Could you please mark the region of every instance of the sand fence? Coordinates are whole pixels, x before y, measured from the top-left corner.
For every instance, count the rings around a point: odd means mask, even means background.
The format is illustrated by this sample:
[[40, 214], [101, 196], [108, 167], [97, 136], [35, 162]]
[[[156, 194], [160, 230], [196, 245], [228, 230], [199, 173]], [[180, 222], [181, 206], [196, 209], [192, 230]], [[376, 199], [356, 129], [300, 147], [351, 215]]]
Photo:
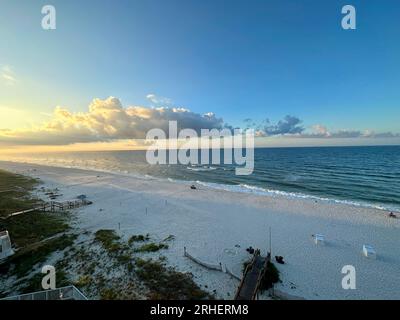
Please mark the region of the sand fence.
[[188, 258], [197, 264], [209, 270], [223, 272], [228, 274], [233, 278], [237, 279], [239, 281], [242, 279], [236, 275], [231, 271], [230, 271], [226, 265], [225, 264], [225, 268], [224, 269], [221, 262], [218, 263], [220, 264], [213, 264], [206, 262], [202, 261], [199, 259], [194, 257], [190, 254], [188, 252], [185, 246], [184, 248], [184, 256]]

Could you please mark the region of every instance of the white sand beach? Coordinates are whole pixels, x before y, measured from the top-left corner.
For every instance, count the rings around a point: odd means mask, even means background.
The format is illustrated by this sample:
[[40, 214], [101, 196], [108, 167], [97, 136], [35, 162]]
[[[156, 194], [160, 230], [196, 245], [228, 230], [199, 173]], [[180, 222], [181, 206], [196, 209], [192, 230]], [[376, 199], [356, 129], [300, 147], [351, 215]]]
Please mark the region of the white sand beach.
[[[400, 219], [391, 219], [381, 210], [308, 199], [297, 199], [278, 196], [264, 196], [248, 193], [231, 192], [198, 185], [196, 190], [190, 190], [190, 183], [179, 182], [103, 172], [20, 163], [0, 162], [1, 169], [39, 178], [50, 188], [58, 188], [62, 196], [59, 200], [68, 200], [85, 193], [93, 205], [76, 209], [75, 227], [82, 230], [114, 229], [124, 238], [134, 234], [151, 234], [161, 240], [171, 235], [176, 236], [164, 254], [168, 259], [168, 264], [183, 272], [191, 272], [196, 282], [204, 289], [223, 299], [232, 299], [239, 282], [224, 273], [205, 269], [183, 256], [184, 247], [194, 256], [205, 262], [225, 265], [237, 275], [241, 275], [242, 265], [250, 256], [245, 249], [250, 246], [261, 249], [264, 255], [269, 248], [269, 228], [272, 228], [272, 255], [283, 256], [286, 264], [276, 264], [281, 273], [282, 283], [277, 285], [277, 289], [290, 295], [311, 299], [400, 299]], [[344, 265], [353, 265], [356, 269], [356, 290], [343, 290], [341, 284], [343, 276], [341, 270]], [[365, 258], [362, 253], [362, 244], [371, 244], [377, 251], [377, 260]], [[325, 235], [325, 246], [317, 246], [311, 236], [316, 233]]]

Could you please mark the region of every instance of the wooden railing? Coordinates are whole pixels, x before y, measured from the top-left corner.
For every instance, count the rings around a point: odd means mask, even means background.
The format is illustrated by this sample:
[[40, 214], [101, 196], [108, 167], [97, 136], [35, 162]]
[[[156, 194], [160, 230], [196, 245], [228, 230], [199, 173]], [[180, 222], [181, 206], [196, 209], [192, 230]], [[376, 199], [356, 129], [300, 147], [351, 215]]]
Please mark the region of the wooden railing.
[[269, 252], [265, 258], [261, 257], [259, 248], [254, 253], [253, 257], [250, 263], [246, 267], [242, 278], [239, 285], [234, 300], [254, 300], [256, 299], [266, 272], [268, 267], [268, 263], [270, 260], [270, 254]]
[[3, 219], [14, 216], [31, 212], [36, 211], [44, 211], [42, 212], [51, 211], [49, 212], [63, 211], [80, 207], [91, 204], [91, 202], [86, 200], [68, 200], [70, 201], [58, 202], [55, 201], [45, 202], [41, 205], [30, 209], [24, 210], [10, 214]]

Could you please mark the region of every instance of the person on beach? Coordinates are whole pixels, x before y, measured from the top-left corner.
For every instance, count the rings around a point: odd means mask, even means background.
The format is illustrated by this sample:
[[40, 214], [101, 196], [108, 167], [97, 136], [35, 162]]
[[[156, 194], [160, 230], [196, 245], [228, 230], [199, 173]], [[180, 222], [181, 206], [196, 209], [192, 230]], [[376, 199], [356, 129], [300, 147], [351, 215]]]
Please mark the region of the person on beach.
[[390, 218], [397, 218], [397, 216], [392, 212], [390, 212], [389, 215]]

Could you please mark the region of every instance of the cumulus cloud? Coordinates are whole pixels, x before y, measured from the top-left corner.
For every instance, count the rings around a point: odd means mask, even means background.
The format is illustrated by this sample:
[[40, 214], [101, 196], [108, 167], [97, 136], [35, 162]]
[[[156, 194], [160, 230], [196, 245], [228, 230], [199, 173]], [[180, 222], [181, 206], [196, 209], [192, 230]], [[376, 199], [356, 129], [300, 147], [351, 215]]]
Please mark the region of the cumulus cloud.
[[302, 121], [298, 118], [293, 116], [287, 115], [284, 119], [279, 121], [276, 125], [268, 125], [264, 127], [264, 132], [268, 135], [274, 135], [295, 134], [299, 134], [303, 132], [305, 128], [300, 125]]
[[336, 131], [331, 132], [324, 125], [317, 124], [312, 127], [312, 131], [308, 133], [304, 133], [301, 137], [308, 138], [391, 138], [400, 137], [400, 134], [396, 133], [388, 132], [377, 133], [371, 130], [359, 131], [361, 130], [355, 130], [343, 129]]
[[315, 124], [317, 125], [312, 126], [312, 130], [303, 134], [302, 137], [309, 138], [354, 138], [363, 136], [363, 132], [356, 130], [351, 130], [343, 129], [333, 132], [329, 131], [327, 127], [323, 125], [319, 124]]
[[385, 132], [377, 133], [371, 130], [364, 130], [366, 131], [343, 129], [335, 131], [329, 131], [328, 128], [320, 124], [317, 124], [312, 127], [311, 133], [310, 131], [299, 136], [305, 138], [362, 138], [395, 138], [400, 137], [400, 135], [395, 133], [389, 132]]
[[61, 145], [82, 142], [109, 141], [119, 139], [143, 139], [149, 130], [155, 128], [159, 128], [168, 133], [168, 127], [169, 121], [177, 121], [179, 130], [186, 128], [190, 128], [198, 132], [202, 129], [221, 129], [224, 125], [222, 118], [217, 118], [214, 113], [209, 113], [202, 115], [183, 108], [172, 108], [166, 107], [148, 108], [140, 106], [133, 106], [123, 107], [119, 99], [114, 97], [110, 97], [104, 100], [100, 99], [94, 99], [89, 106], [88, 112], [82, 112], [74, 113], [63, 107], [57, 107], [54, 111], [52, 118], [38, 127], [27, 130], [0, 130], [0, 142], [16, 144], [54, 144]]
[[153, 106], [172, 106], [173, 102], [172, 99], [164, 97], [159, 96], [155, 94], [148, 94], [146, 97], [150, 102]]
[[289, 135], [296, 135], [300, 134], [306, 129], [301, 125], [302, 121], [298, 118], [294, 116], [288, 115], [283, 119], [279, 121], [275, 124], [271, 124], [270, 120], [268, 119], [263, 120], [261, 123], [257, 124], [251, 119], [246, 119], [243, 121], [246, 127], [247, 128], [251, 127], [255, 129], [257, 136], [266, 136]]
[[[72, 112], [66, 107], [56, 107], [49, 120], [36, 127], [16, 130], [0, 129], [0, 144], [5, 145], [65, 145], [77, 143], [96, 142], [105, 142], [130, 139], [144, 139], [148, 131], [155, 128], [161, 129], [167, 134], [169, 130], [169, 121], [177, 121], [178, 130], [187, 128], [194, 129], [198, 134], [203, 129], [234, 129], [213, 113], [199, 114], [184, 108], [161, 106], [156, 107], [130, 106], [124, 107], [119, 99], [112, 97], [105, 99], [94, 99], [90, 104], [87, 112]], [[250, 119], [243, 120], [245, 129], [254, 128], [257, 137], [266, 137], [281, 136], [299, 138], [317, 138], [321, 139], [340, 138], [399, 138], [400, 134], [389, 132], [377, 133], [373, 131], [344, 130], [330, 131], [326, 126], [319, 124], [313, 126], [310, 130], [306, 130], [301, 119], [295, 116], [288, 115], [273, 125], [268, 119], [258, 123]], [[163, 100], [152, 94], [147, 97], [161, 104]]]
[[253, 119], [249, 118], [247, 118], [243, 120], [244, 128], [244, 130], [252, 128], [254, 128], [258, 125], [256, 123]]
[[319, 124], [317, 124], [313, 126], [314, 133], [316, 136], [329, 137], [330, 135], [330, 134], [326, 126]]
[[323, 138], [327, 139], [332, 138], [342, 139], [351, 138], [399, 138], [400, 134], [398, 133], [387, 132], [377, 133], [371, 130], [360, 131], [360, 130], [343, 129], [335, 131], [330, 131], [326, 126], [319, 124], [313, 125], [309, 131], [302, 125], [302, 120], [294, 116], [288, 115], [284, 117], [284, 119], [279, 121], [275, 124], [271, 124], [269, 120], [267, 119], [258, 124], [253, 120], [249, 118], [243, 120], [244, 126], [247, 128], [255, 128], [256, 136], [261, 137], [282, 136], [298, 138]]

